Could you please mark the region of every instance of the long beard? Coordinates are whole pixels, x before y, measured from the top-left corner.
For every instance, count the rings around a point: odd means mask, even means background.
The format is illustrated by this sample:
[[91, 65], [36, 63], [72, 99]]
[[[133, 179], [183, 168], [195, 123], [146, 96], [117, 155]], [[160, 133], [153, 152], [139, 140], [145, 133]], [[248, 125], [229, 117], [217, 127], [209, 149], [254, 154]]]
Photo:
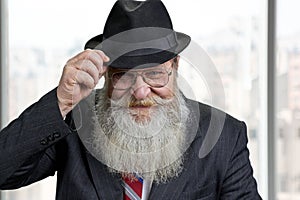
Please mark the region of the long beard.
[[[183, 158], [183, 154], [186, 149], [186, 130], [185, 126], [189, 113], [189, 111], [181, 94], [178, 90], [172, 99], [163, 99], [157, 96], [153, 97], [142, 102], [137, 101], [129, 96], [124, 96], [120, 99], [116, 101], [108, 98], [104, 89], [99, 95], [99, 99], [96, 105], [96, 116], [94, 120], [95, 125], [91, 138], [93, 154], [96, 154], [98, 159], [108, 166], [111, 172], [115, 173], [128, 174], [134, 173], [146, 179], [153, 180], [157, 182], [164, 182], [171, 178], [178, 176], [182, 169]], [[145, 113], [130, 109], [130, 105], [136, 105], [139, 104], [149, 104], [154, 105]]]

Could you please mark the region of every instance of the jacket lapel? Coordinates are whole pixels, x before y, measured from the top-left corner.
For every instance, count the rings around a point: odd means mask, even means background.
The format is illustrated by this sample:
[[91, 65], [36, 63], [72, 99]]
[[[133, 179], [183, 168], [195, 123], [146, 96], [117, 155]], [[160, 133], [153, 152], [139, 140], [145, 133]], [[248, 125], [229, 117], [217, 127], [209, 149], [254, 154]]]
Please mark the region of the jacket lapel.
[[[84, 147], [91, 178], [94, 184], [95, 189], [97, 193], [98, 199], [110, 200], [114, 200], [123, 199], [123, 189], [121, 185], [121, 178], [113, 175], [107, 171], [107, 167], [90, 154], [86, 148]], [[95, 104], [95, 93], [93, 93], [84, 101], [83, 101], [74, 108], [72, 112], [73, 123], [74, 125], [73, 129], [77, 131], [80, 136], [87, 140], [89, 132], [93, 129], [93, 125], [91, 124], [93, 113], [93, 108]]]
[[179, 199], [180, 195], [181, 197], [182, 192], [186, 186], [186, 182], [187, 182], [186, 178], [181, 178], [179, 177], [166, 183], [162, 183], [158, 184], [154, 183], [152, 186], [151, 193], [150, 191], [149, 199], [162, 199], [166, 200], [173, 199]]
[[107, 167], [105, 166], [91, 155], [87, 152], [86, 152], [88, 164], [90, 169], [92, 179], [99, 199], [109, 200], [113, 199], [116, 200], [120, 199], [121, 200], [123, 199], [123, 189], [121, 185], [121, 178], [113, 175], [107, 171]]

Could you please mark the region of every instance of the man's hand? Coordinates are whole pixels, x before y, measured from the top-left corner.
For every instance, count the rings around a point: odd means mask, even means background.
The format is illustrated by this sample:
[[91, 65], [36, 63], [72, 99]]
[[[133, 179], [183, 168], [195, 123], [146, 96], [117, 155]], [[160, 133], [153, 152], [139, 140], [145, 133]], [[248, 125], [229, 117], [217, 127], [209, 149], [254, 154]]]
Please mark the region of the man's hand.
[[84, 98], [88, 96], [97, 84], [99, 80], [107, 70], [107, 66], [104, 66], [104, 62], [108, 62], [109, 58], [102, 51], [98, 50], [85, 50], [69, 60], [65, 66], [57, 89], [57, 93], [58, 103], [62, 116], [65, 117], [74, 107], [78, 103]]

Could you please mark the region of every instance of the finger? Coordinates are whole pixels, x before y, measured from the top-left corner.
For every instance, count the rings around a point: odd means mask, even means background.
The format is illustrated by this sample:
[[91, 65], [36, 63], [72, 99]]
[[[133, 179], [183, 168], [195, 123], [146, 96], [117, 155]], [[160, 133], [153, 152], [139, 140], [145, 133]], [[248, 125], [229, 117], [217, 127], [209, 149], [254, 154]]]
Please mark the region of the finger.
[[104, 65], [102, 67], [101, 73], [100, 71], [99, 76], [101, 76], [107, 71], [108, 67]]
[[101, 59], [102, 58], [104, 62], [109, 62], [110, 60], [110, 59], [103, 51], [99, 50], [94, 50], [100, 57], [101, 55]]
[[98, 69], [100, 73], [102, 70], [102, 68], [104, 60], [103, 60], [102, 56], [101, 56], [93, 50], [86, 50], [86, 51], [84, 59], [88, 59], [91, 60]]
[[85, 86], [86, 88], [93, 89], [96, 85], [92, 76], [89, 75], [91, 74], [86, 73], [88, 72], [78, 70], [78, 71], [75, 77], [75, 81], [79, 84]]
[[102, 57], [103, 56], [106, 58], [104, 59], [109, 61], [109, 58], [107, 56], [98, 54], [99, 52], [102, 53], [104, 52], [97, 50], [98, 52], [97, 54], [95, 50], [93, 53], [89, 54], [89, 59], [94, 63], [97, 68], [99, 73], [98, 74], [99, 77], [102, 77], [103, 75], [107, 70], [107, 66], [104, 65], [104, 61]]
[[109, 61], [110, 59], [103, 51], [99, 50], [93, 50], [93, 51], [90, 55], [89, 54], [90, 58], [97, 67], [99, 71], [99, 76], [101, 76], [106, 72], [107, 68], [104, 63]]
[[103, 67], [103, 63], [109, 61], [109, 59], [103, 52], [99, 50], [94, 50], [88, 49], [83, 52], [82, 53], [79, 57], [83, 58], [81, 59], [86, 59], [91, 60], [98, 69], [100, 74], [99, 75], [99, 76], [103, 74], [106, 70]]
[[80, 61], [79, 62], [75, 64], [75, 68], [79, 70], [83, 71], [87, 73], [94, 79], [94, 83], [97, 84], [99, 80], [99, 73], [98, 69], [91, 60], [85, 60], [87, 59]]

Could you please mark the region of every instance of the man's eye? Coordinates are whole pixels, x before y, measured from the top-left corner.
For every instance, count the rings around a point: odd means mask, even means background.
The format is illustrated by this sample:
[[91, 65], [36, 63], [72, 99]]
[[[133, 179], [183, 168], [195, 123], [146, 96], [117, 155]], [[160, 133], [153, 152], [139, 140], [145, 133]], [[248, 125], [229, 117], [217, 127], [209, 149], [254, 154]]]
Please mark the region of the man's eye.
[[164, 71], [148, 71], [150, 72], [146, 72], [145, 75], [145, 76], [149, 78], [154, 77], [159, 77], [164, 75], [165, 74]]
[[119, 73], [115, 73], [113, 74], [113, 78], [114, 80], [118, 80], [123, 79], [121, 80], [128, 79], [132, 79], [136, 76], [132, 73], [128, 72], [117, 72]]
[[119, 73], [114, 73], [112, 76], [112, 77], [114, 80], [118, 80], [122, 78], [122, 76], [126, 73], [124, 72], [117, 72]]

